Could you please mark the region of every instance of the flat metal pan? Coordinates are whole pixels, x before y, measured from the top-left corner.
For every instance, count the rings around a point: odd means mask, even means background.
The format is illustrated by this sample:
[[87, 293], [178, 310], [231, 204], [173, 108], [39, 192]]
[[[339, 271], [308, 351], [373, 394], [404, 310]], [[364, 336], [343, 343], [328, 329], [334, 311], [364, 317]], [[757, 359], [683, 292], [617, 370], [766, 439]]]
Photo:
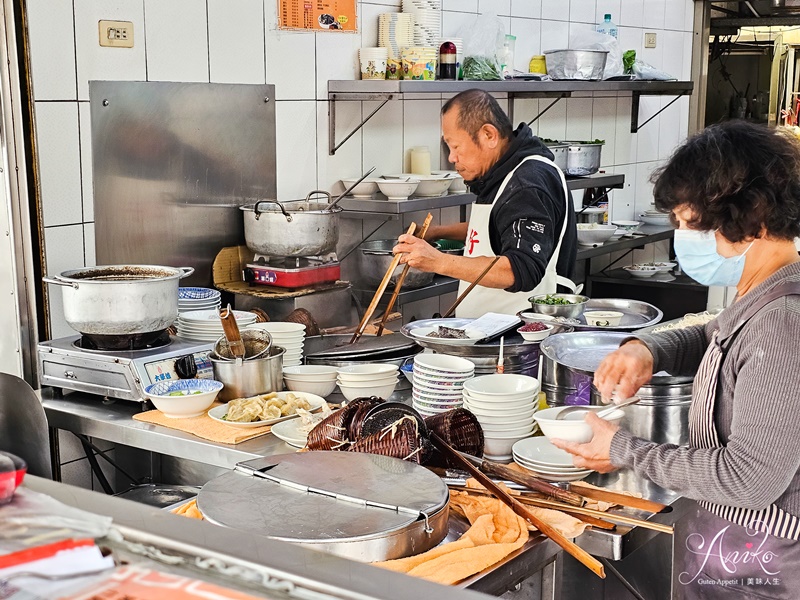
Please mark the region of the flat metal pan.
[[579, 318], [580, 324], [571, 325], [575, 330], [592, 331], [633, 331], [655, 325], [663, 319], [663, 312], [655, 306], [645, 302], [627, 299], [600, 298], [589, 300], [586, 305], [584, 311], [619, 311], [624, 315], [618, 326], [599, 327], [588, 325], [583, 315]]
[[394, 334], [383, 336], [364, 336], [355, 344], [347, 343], [353, 337], [349, 334], [345, 335], [336, 334], [321, 336], [310, 336], [305, 339], [306, 358], [324, 358], [342, 360], [359, 357], [363, 358], [368, 357], [372, 360], [379, 360], [383, 357], [389, 357], [412, 354], [418, 347], [416, 343], [402, 335]]

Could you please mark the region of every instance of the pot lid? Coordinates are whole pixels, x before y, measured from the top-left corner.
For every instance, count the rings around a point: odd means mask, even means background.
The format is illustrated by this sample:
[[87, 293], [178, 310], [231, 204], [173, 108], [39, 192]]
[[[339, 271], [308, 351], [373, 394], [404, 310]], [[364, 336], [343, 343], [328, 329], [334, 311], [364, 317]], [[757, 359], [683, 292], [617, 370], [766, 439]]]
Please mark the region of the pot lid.
[[198, 508], [208, 520], [214, 523], [246, 531], [254, 531], [273, 538], [302, 543], [325, 543], [334, 540], [348, 540], [377, 538], [404, 529], [437, 513], [446, 507], [449, 499], [448, 489], [438, 476], [416, 464], [385, 456], [357, 453], [316, 451], [261, 458], [237, 464], [235, 470], [206, 483], [198, 497]]
[[401, 334], [393, 334], [382, 336], [363, 336], [356, 344], [348, 344], [353, 335], [347, 335], [339, 335], [319, 336], [314, 339], [312, 335], [306, 338], [306, 346], [307, 350], [305, 354], [306, 358], [324, 358], [342, 360], [352, 359], [356, 360], [367, 357], [377, 360], [386, 355], [396, 355], [398, 351], [413, 351], [418, 345]]

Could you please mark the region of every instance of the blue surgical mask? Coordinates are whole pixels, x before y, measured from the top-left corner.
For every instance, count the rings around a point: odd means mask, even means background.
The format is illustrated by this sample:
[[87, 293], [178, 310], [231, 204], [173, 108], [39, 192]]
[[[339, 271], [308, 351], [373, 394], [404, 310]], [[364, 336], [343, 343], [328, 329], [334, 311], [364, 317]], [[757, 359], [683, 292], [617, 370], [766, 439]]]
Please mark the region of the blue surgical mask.
[[684, 272], [699, 283], [709, 286], [736, 286], [740, 281], [743, 273], [745, 262], [745, 256], [753, 243], [740, 255], [728, 258], [721, 256], [717, 251], [715, 231], [702, 231], [679, 229], [674, 232], [674, 246], [677, 259]]

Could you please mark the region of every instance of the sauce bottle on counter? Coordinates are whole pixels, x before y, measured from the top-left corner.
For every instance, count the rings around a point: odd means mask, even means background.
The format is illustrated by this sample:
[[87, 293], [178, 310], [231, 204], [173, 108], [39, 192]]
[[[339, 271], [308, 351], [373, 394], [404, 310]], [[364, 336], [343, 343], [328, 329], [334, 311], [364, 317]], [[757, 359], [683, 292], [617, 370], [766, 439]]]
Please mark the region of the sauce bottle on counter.
[[457, 49], [454, 43], [446, 40], [440, 47], [439, 54], [439, 79], [444, 80], [457, 80]]

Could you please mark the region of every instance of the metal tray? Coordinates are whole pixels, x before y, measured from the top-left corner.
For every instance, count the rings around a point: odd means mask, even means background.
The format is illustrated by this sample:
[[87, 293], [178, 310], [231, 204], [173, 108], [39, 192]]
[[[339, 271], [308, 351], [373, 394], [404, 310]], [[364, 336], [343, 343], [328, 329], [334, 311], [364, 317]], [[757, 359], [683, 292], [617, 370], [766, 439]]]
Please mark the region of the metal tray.
[[633, 331], [652, 326], [660, 322], [663, 317], [663, 311], [648, 303], [636, 300], [603, 298], [604, 299], [591, 299], [587, 302], [584, 311], [601, 310], [611, 310], [621, 312], [625, 315], [618, 326], [599, 327], [588, 325], [583, 316], [579, 317], [580, 324], [571, 325], [575, 330], [592, 331]]
[[[415, 336], [412, 332], [419, 329], [441, 326], [459, 329], [467, 329], [469, 325], [477, 319], [467, 318], [440, 318], [419, 320], [409, 323], [401, 328], [401, 333], [420, 346], [431, 349], [441, 353], [460, 356], [465, 355], [475, 356], [484, 355], [498, 355], [500, 335], [493, 336], [490, 341], [480, 340], [476, 343], [474, 339], [463, 340], [464, 344], [454, 343], [458, 340], [450, 340], [446, 343], [438, 343], [427, 338]], [[514, 327], [504, 334], [504, 346], [508, 347], [512, 345], [525, 343], [523, 339], [516, 331]], [[530, 346], [524, 351], [530, 351]]]

